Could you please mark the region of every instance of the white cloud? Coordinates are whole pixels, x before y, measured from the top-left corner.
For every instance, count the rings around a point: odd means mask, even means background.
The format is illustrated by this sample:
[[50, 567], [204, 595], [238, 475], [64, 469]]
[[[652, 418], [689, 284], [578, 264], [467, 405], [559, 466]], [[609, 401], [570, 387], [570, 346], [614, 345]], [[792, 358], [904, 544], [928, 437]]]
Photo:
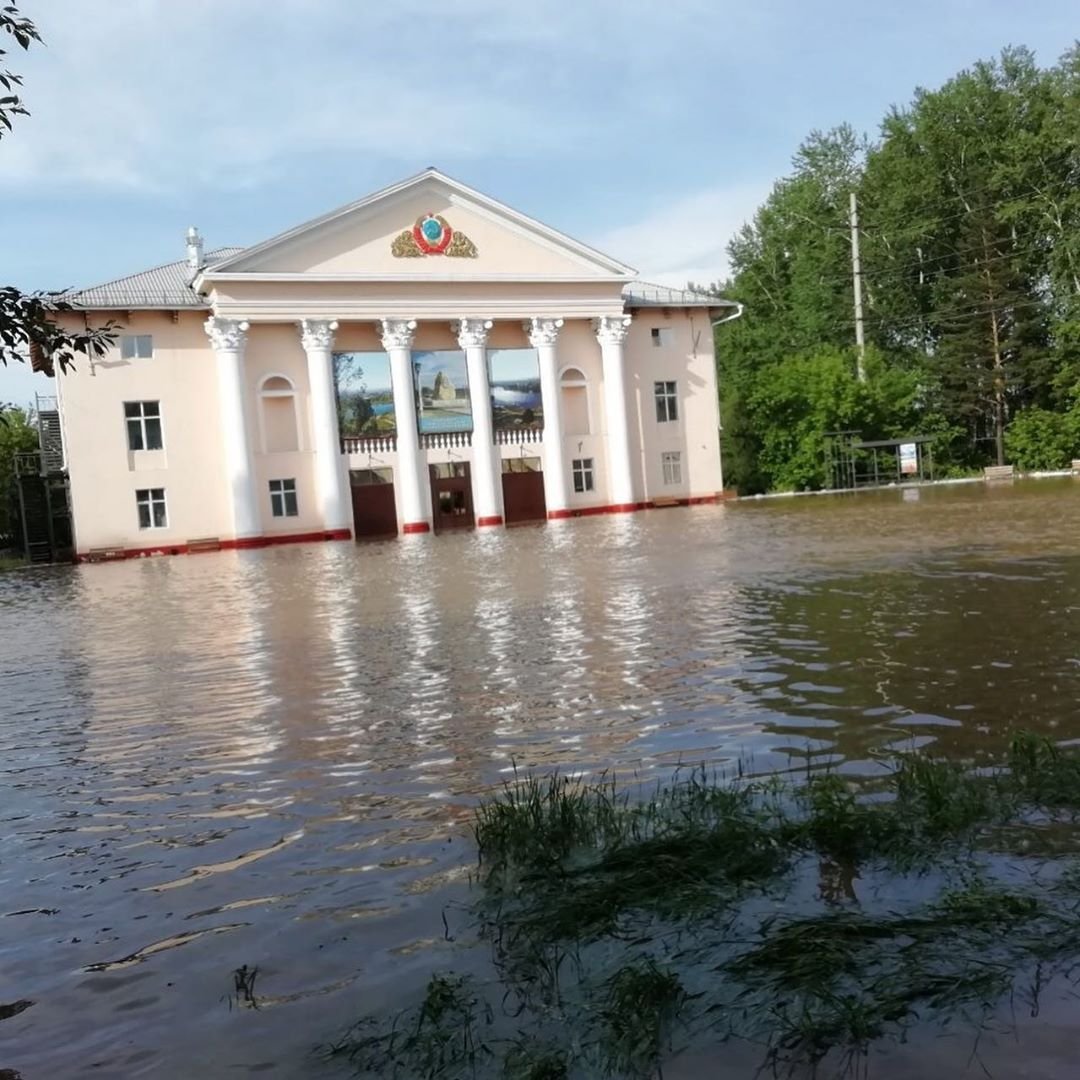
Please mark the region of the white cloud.
[[[255, 186], [280, 170], [319, 166], [314, 156], [327, 153], [410, 163], [496, 157], [521, 159], [597, 153], [639, 133], [635, 112], [685, 107], [671, 83], [671, 68], [699, 45], [701, 19], [719, 20], [710, 0], [598, 0], [570, 5], [563, 0], [533, 0], [528, 6], [497, 0], [219, 0], [116, 0], [96, 5], [90, 18], [84, 0], [51, 0], [35, 14], [46, 45], [12, 58], [25, 76], [25, 97], [33, 115], [21, 121], [0, 154], [0, 184], [29, 188], [40, 185], [158, 191]], [[709, 52], [718, 61], [730, 46], [725, 35]]]
[[595, 247], [637, 267], [644, 280], [681, 288], [689, 282], [708, 284], [726, 277], [729, 269], [726, 248], [731, 237], [752, 217], [771, 189], [773, 181], [769, 179], [761, 182], [714, 186], [674, 197], [635, 222], [617, 227], [594, 239]]

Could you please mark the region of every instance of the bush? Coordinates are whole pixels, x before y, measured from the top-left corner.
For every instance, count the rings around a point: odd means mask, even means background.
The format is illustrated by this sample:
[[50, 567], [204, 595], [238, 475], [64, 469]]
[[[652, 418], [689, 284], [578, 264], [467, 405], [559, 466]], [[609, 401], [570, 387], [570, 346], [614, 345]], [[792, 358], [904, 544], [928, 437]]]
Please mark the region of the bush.
[[1080, 410], [1075, 407], [1067, 413], [1052, 412], [1039, 408], [1031, 408], [1017, 414], [1009, 425], [1005, 435], [1007, 453], [1014, 464], [1025, 470], [1048, 470], [1065, 468], [1080, 451]]

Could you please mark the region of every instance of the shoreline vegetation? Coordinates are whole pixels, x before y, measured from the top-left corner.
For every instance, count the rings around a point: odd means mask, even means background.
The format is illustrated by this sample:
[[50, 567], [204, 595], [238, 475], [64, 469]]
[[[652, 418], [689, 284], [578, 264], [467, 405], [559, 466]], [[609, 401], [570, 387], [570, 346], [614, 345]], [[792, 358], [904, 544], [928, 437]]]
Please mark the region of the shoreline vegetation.
[[433, 976], [421, 1001], [401, 1014], [364, 1017], [325, 1053], [351, 1063], [357, 1076], [451, 1080], [492, 1077], [532, 1080], [663, 1077], [664, 1063], [682, 1051], [707, 1051], [732, 1038], [760, 1046], [762, 1075], [861, 1076], [871, 1049], [928, 1024], [970, 1036], [976, 1060], [979, 1035], [1004, 1003], [1022, 1001], [1033, 1011], [1050, 986], [1080, 979], [1080, 751], [1021, 732], [999, 765], [977, 768], [920, 753], [893, 754], [877, 777], [844, 777], [833, 771], [768, 777], [681, 770], [665, 785], [625, 787], [612, 778], [592, 783], [564, 776], [519, 776], [476, 808], [473, 826], [478, 855], [467, 919], [479, 943], [490, 949], [493, 978], [451, 971]]

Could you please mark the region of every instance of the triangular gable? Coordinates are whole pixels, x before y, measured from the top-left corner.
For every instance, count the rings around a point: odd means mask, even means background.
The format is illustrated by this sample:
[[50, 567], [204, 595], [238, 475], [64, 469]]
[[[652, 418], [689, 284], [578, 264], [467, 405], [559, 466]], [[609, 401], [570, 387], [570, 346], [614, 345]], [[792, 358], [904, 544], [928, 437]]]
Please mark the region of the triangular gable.
[[429, 170], [247, 249], [203, 272], [209, 280], [264, 275], [348, 279], [445, 278], [455, 280], [515, 279], [627, 280], [636, 275], [631, 268], [434, 170]]

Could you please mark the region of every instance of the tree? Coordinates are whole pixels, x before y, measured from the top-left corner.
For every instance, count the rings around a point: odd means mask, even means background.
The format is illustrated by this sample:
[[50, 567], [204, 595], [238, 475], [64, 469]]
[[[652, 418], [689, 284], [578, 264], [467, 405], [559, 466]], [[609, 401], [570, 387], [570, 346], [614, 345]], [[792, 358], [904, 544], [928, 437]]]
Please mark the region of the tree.
[[[947, 468], [973, 468], [1015, 453], [1018, 462], [1060, 460], [1071, 436], [1069, 424], [1047, 421], [1044, 414], [1069, 415], [1080, 400], [1080, 44], [1051, 68], [1040, 68], [1026, 48], [1011, 48], [954, 76], [936, 90], [916, 89], [910, 103], [885, 115], [878, 137], [867, 143], [846, 127], [810, 135], [756, 216], [728, 245], [733, 277], [717, 289], [746, 305], [743, 319], [717, 328], [717, 357], [727, 476], [743, 491], [812, 483], [825, 411], [813, 407], [792, 429], [791, 402], [783, 397], [803, 379], [810, 397], [853, 343], [852, 282], [846, 215], [849, 193], [857, 193], [862, 225], [862, 270], [867, 343], [877, 351], [882, 373], [901, 378], [914, 395], [898, 394], [895, 414], [877, 421], [897, 433], [934, 435], [934, 462]], [[1010, 440], [1009, 425], [1023, 416], [1019, 432]]]
[[[99, 357], [112, 345], [114, 328], [111, 322], [101, 327], [72, 331], [59, 325], [56, 315], [74, 310], [59, 291], [26, 293], [13, 286], [2, 286], [0, 290], [0, 363], [30, 362], [34, 368], [52, 374], [57, 365], [64, 371], [80, 356]], [[6, 68], [7, 50], [0, 49], [0, 139], [11, 134], [14, 117], [27, 116], [28, 112], [17, 92], [22, 83], [21, 77]], [[0, 42], [6, 35], [25, 51], [41, 40], [37, 27], [12, 5], [0, 9]], [[0, 407], [0, 420], [5, 413]]]
[[0, 424], [0, 537], [12, 536], [18, 518], [14, 511], [16, 504], [15, 475], [15, 456], [20, 453], [36, 450], [38, 446], [37, 431], [24, 411], [12, 406], [3, 406], [5, 423]]

